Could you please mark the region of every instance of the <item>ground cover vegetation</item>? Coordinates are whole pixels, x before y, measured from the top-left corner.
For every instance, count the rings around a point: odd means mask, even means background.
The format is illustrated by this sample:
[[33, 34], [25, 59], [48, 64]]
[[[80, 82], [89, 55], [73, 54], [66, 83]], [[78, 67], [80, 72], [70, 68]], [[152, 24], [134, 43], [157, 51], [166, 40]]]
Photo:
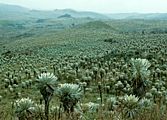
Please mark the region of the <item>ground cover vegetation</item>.
[[0, 23], [0, 107], [0, 119], [5, 120], [92, 120], [167, 120], [167, 30], [167, 21], [163, 20], [96, 20], [89, 18], [71, 18], [46, 19], [16, 20], [1, 20]]

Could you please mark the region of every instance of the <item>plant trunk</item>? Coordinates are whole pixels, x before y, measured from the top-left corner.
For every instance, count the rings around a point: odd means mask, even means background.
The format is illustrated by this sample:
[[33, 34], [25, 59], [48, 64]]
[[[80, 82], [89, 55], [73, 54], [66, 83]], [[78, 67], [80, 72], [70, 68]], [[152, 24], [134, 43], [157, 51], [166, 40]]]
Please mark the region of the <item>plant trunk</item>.
[[58, 116], [58, 120], [61, 118], [61, 110], [62, 104], [60, 104]]
[[45, 100], [45, 112], [46, 120], [49, 120], [49, 101], [47, 100]]
[[101, 85], [98, 85], [100, 96], [101, 102], [101, 106], [102, 104], [102, 90]]

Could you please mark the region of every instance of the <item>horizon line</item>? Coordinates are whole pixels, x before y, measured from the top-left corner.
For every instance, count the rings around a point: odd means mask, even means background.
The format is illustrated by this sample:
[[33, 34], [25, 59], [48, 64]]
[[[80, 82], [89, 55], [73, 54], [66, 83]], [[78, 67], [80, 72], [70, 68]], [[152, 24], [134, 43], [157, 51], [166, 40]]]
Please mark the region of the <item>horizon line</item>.
[[72, 8], [59, 8], [49, 9], [37, 8], [33, 8], [27, 7], [23, 5], [14, 4], [8, 3], [4, 3], [0, 2], [0, 4], [6, 5], [13, 6], [21, 7], [27, 9], [31, 11], [31, 10], [34, 11], [32, 10], [36, 11], [34, 10], [39, 11], [49, 11], [64, 10], [72, 10], [78, 12], [92, 12], [102, 14], [167, 14], [167, 12], [101, 12], [95, 11], [91, 10], [93, 11], [89, 10], [79, 10]]

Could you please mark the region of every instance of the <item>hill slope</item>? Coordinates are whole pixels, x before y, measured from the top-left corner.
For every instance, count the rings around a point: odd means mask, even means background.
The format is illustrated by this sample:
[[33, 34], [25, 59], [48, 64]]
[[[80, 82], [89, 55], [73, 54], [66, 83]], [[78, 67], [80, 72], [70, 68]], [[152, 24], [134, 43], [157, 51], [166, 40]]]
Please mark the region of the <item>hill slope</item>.
[[84, 18], [101, 19], [144, 19], [151, 20], [149, 19], [162, 20], [167, 20], [167, 13], [149, 13], [145, 14], [137, 13], [125, 13], [107, 14], [102, 14], [94, 12], [82, 11], [77, 11], [70, 9], [58, 9], [51, 11], [34, 10], [30, 10], [30, 9], [15, 5], [0, 4], [0, 20], [5, 20], [10, 19], [14, 20], [27, 19], [48, 19], [53, 18], [55, 19], [59, 17], [60, 16], [67, 14], [75, 18]]
[[102, 14], [97, 13], [93, 12], [87, 12], [77, 11], [69, 9], [57, 9], [53, 11], [49, 11], [35, 10], [31, 10], [27, 8], [21, 7], [16, 5], [12, 5], [0, 4], [0, 20], [12, 19], [16, 20], [21, 19], [35, 18], [37, 19], [41, 18], [43, 19], [56, 18], [63, 15], [68, 14], [74, 17], [75, 18], [84, 18], [89, 17], [95, 19], [108, 19], [108, 17]]
[[143, 14], [139, 13], [119, 13], [115, 14], [109, 14], [105, 15], [107, 16], [111, 19], [139, 19], [154, 20], [167, 20], [167, 13], [147, 13]]

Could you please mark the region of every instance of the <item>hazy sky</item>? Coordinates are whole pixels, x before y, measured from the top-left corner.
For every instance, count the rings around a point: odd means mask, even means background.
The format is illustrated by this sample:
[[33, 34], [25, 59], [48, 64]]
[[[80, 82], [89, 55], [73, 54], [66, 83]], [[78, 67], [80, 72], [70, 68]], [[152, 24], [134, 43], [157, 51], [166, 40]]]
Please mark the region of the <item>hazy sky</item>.
[[42, 9], [47, 10], [58, 9], [71, 8], [76, 10], [85, 11], [93, 11], [103, 13], [123, 13], [130, 12], [149, 13], [155, 13], [159, 12], [163, 13], [167, 13], [167, 0], [0, 0], [0, 3], [14, 4], [19, 5], [30, 8], [35, 9]]

